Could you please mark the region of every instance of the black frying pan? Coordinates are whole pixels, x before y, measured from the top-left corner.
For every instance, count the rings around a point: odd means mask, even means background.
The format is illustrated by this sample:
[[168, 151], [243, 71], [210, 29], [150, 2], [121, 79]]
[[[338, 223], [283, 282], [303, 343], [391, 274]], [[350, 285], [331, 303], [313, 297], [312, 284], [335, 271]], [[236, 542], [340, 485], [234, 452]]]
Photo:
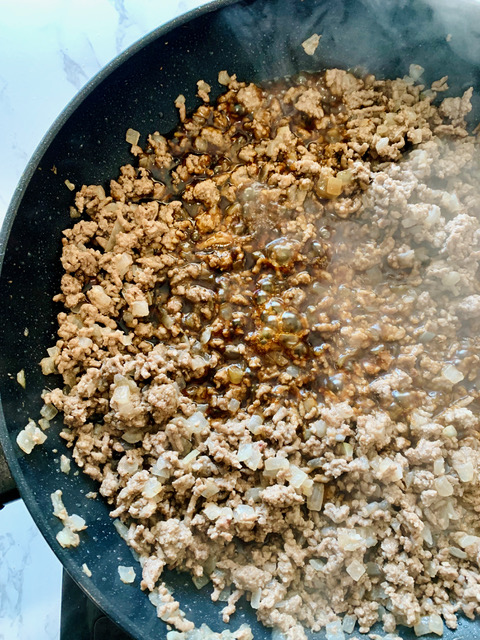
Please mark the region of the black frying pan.
[[[3, 319], [0, 325], [0, 390], [1, 396], [0, 437], [13, 477], [35, 521], [65, 567], [78, 584], [115, 622], [137, 639], [163, 638], [167, 630], [138, 586], [126, 586], [118, 580], [117, 566], [134, 564], [131, 553], [112, 527], [105, 502], [85, 499], [85, 494], [97, 488], [85, 475], [60, 474], [58, 460], [66, 448], [58, 436], [60, 420], [50, 430], [47, 442], [26, 458], [15, 444], [15, 436], [30, 418], [39, 417], [41, 391], [47, 383], [37, 364], [55, 340], [55, 317], [60, 309], [50, 301], [58, 290], [61, 273], [59, 260], [61, 231], [72, 223], [68, 211], [74, 195], [63, 184], [67, 178], [76, 185], [108, 183], [121, 165], [131, 161], [124, 133], [130, 126], [144, 135], [157, 129], [168, 133], [178, 121], [173, 99], [183, 92], [191, 109], [196, 105], [196, 80], [203, 79], [216, 88], [217, 71], [225, 69], [243, 79], [261, 81], [305, 70], [320, 70], [326, 67], [360, 68], [384, 77], [404, 76], [411, 62], [423, 65], [428, 83], [448, 73], [453, 95], [470, 86], [480, 89], [480, 4], [419, 0], [245, 0], [237, 2], [219, 0], [150, 34], [111, 63], [88, 84], [58, 118], [34, 154], [16, 190], [2, 230], [0, 256], [3, 263], [0, 282]], [[207, 587], [198, 592], [186, 575], [171, 573], [166, 578], [186, 613], [198, 626], [204, 621], [217, 632], [224, 628], [218, 613], [223, 605], [210, 602]], [[50, 493], [61, 487], [68, 510], [83, 515], [89, 524], [78, 549], [63, 550], [54, 538], [61, 525], [51, 512]], [[270, 637], [270, 632], [257, 623], [247, 603], [241, 604], [230, 625], [235, 628], [247, 620], [257, 639]], [[445, 633], [445, 638], [469, 639], [480, 638], [480, 623], [462, 621], [458, 631]], [[315, 32], [323, 35], [315, 56], [306, 56], [300, 43]], [[15, 380], [15, 374], [24, 367], [28, 387], [24, 391]], [[80, 568], [85, 561], [94, 573], [89, 579]], [[405, 639], [413, 637], [412, 632], [404, 632]]]

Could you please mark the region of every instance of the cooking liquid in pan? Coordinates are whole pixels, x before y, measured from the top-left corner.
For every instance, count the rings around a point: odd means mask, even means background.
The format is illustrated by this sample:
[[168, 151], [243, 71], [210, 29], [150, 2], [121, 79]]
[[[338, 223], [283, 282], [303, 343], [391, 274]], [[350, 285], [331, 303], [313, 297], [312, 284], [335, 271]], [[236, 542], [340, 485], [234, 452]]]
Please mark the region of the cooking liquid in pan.
[[[292, 634], [294, 619], [315, 629], [332, 623], [333, 613], [354, 615], [364, 632], [381, 616], [388, 630], [396, 624], [438, 626], [438, 611], [452, 620], [452, 605], [439, 606], [450, 593], [440, 562], [457, 558], [467, 565], [473, 552], [464, 535], [476, 532], [476, 462], [479, 448], [473, 412], [478, 399], [478, 285], [476, 281], [476, 141], [458, 137], [464, 116], [438, 112], [411, 82], [395, 84], [328, 71], [327, 75], [305, 75], [261, 88], [234, 84], [216, 107], [204, 103], [168, 141], [154, 133], [148, 149], [133, 148], [143, 172], [127, 166], [111, 189], [112, 201], [96, 186], [81, 189], [76, 205], [97, 223], [65, 233], [61, 300], [71, 311], [61, 316], [55, 363], [67, 387], [47, 394], [45, 400], [65, 412], [65, 440], [77, 444], [73, 457], [102, 485], [100, 491], [114, 506], [113, 515], [137, 528], [132, 543], [145, 562], [143, 585], [163, 604], [149, 568], [158, 579], [164, 564], [193, 572], [199, 587], [212, 580], [217, 594], [227, 591], [233, 600], [247, 592], [262, 621]], [[170, 217], [169, 231], [154, 232], [163, 212]], [[439, 579], [435, 604], [428, 584]], [[183, 620], [165, 618], [187, 631]]]

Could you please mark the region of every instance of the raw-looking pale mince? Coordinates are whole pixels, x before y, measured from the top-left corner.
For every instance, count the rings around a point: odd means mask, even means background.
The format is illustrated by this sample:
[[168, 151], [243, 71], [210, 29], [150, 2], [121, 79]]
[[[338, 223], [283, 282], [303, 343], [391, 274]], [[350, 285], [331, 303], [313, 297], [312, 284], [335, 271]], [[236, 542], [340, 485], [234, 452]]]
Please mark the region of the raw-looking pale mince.
[[[65, 439], [79, 468], [97, 481], [119, 531], [141, 559], [142, 582], [161, 618], [187, 634], [193, 629], [160, 579], [166, 567], [190, 572], [198, 589], [213, 584], [212, 600], [224, 600], [223, 619], [227, 621], [244, 593], [262, 622], [293, 640], [305, 638], [304, 625], [337, 640], [355, 629], [365, 634], [378, 619], [392, 636], [399, 624], [414, 627], [417, 636], [457, 626], [457, 611], [473, 618], [479, 611], [480, 509], [478, 387], [480, 292], [478, 273], [480, 251], [478, 139], [465, 129], [471, 94], [438, 100], [438, 93], [448, 89], [445, 77], [428, 89], [416, 83], [423, 70], [414, 64], [402, 80], [361, 79], [336, 68], [317, 75], [306, 74], [260, 87], [219, 73], [228, 90], [211, 105], [209, 84], [197, 83], [203, 104], [188, 118], [183, 95], [176, 99], [182, 123], [168, 140], [155, 131], [142, 149], [135, 131], [128, 132], [136, 164], [124, 166], [108, 188], [84, 185], [77, 193], [72, 215], [82, 218], [64, 233], [63, 246], [58, 341], [41, 364], [45, 373], [61, 373], [64, 386], [44, 393], [46, 412], [63, 411]], [[40, 441], [44, 431], [31, 424], [32, 437]], [[120, 568], [123, 580], [133, 579], [131, 568]], [[243, 627], [235, 637], [246, 639], [251, 633]]]

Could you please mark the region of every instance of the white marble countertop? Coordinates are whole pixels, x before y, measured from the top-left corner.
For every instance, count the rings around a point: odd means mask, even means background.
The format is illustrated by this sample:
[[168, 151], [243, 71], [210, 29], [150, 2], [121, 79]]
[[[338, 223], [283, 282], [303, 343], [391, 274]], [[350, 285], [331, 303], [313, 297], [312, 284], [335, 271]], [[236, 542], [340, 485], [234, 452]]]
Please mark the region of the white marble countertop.
[[[3, 219], [13, 192], [27, 162], [54, 119], [87, 81], [112, 59], [136, 40], [168, 20], [204, 4], [207, 0], [45, 0], [38, 2], [22, 0], [7, 3], [0, 0], [0, 66], [0, 224]], [[18, 501], [6, 506], [0, 513], [0, 640], [58, 640], [60, 619], [61, 565], [45, 542], [22, 502]]]

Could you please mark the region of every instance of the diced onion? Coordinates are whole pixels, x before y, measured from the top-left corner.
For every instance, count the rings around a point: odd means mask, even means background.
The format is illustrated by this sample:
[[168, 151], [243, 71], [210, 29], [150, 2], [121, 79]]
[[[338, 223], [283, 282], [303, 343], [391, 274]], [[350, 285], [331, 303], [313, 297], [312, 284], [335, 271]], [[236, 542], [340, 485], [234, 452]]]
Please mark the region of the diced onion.
[[257, 470], [260, 464], [262, 457], [259, 449], [256, 443], [244, 443], [240, 445], [238, 452], [238, 458], [240, 462], [244, 462], [246, 466], [253, 470]]
[[307, 497], [307, 507], [312, 511], [321, 511], [323, 503], [324, 495], [324, 485], [320, 483], [314, 483], [312, 489], [311, 495]]
[[151, 473], [163, 479], [167, 479], [170, 477], [171, 473], [169, 469], [168, 463], [166, 461], [163, 456], [159, 456], [159, 457], [152, 467], [151, 469]]
[[380, 153], [388, 147], [389, 143], [389, 138], [387, 137], [381, 137], [377, 142], [375, 145], [375, 148], [378, 153]]
[[409, 75], [412, 79], [412, 80], [416, 81], [421, 77], [424, 72], [424, 68], [421, 66], [417, 64], [410, 64], [409, 69]]
[[26, 380], [25, 373], [24, 369], [22, 369], [17, 373], [16, 378], [16, 379], [19, 385], [24, 389], [26, 388]]
[[444, 631], [444, 626], [443, 621], [440, 615], [436, 614], [431, 614], [429, 621], [429, 628], [431, 632], [437, 635], [442, 636]]
[[345, 640], [345, 636], [340, 619], [332, 622], [327, 623], [325, 627], [326, 636], [326, 640]]
[[53, 419], [58, 413], [58, 411], [53, 404], [44, 404], [40, 410], [40, 415], [41, 413], [42, 417], [49, 421]]
[[464, 375], [454, 365], [448, 364], [442, 369], [441, 373], [442, 377], [450, 382], [454, 385], [460, 382], [464, 379]]
[[424, 616], [422, 617], [421, 617], [419, 622], [414, 626], [414, 630], [415, 634], [417, 637], [429, 634], [430, 632], [430, 617], [428, 616]]
[[121, 520], [117, 519], [113, 520], [113, 524], [120, 536], [125, 540], [127, 539], [128, 533], [128, 528]]
[[317, 437], [321, 438], [325, 436], [326, 435], [327, 425], [325, 421], [321, 419], [311, 422], [310, 427], [311, 430]]
[[466, 483], [472, 481], [474, 476], [474, 468], [471, 462], [468, 461], [463, 463], [457, 462], [458, 463], [453, 462], [453, 467], [457, 473], [461, 481]]
[[92, 577], [92, 573], [87, 564], [83, 562], [82, 566], [82, 570], [84, 574], [88, 577]]
[[233, 512], [233, 516], [236, 522], [240, 522], [254, 519], [256, 515], [255, 509], [249, 505], [241, 504], [234, 508]]
[[433, 538], [432, 534], [431, 529], [427, 522], [424, 522], [424, 524], [422, 532], [422, 537], [425, 542], [430, 546], [433, 545]]
[[149, 315], [149, 306], [147, 300], [139, 300], [133, 302], [131, 306], [131, 312], [134, 317], [144, 317]]
[[358, 582], [366, 572], [365, 565], [361, 562], [355, 559], [346, 567], [347, 573], [356, 581]]
[[220, 517], [222, 514], [222, 508], [215, 504], [211, 503], [207, 503], [204, 507], [204, 512], [208, 519], [213, 521]]
[[446, 476], [442, 476], [435, 479], [434, 484], [435, 488], [440, 496], [447, 497], [453, 495], [453, 487]]
[[468, 556], [466, 552], [456, 547], [449, 547], [449, 551], [451, 555], [459, 559], [466, 559]]
[[352, 633], [354, 630], [357, 619], [354, 615], [347, 614], [343, 616], [342, 625], [342, 629], [347, 633]]
[[360, 549], [365, 546], [365, 540], [363, 536], [353, 530], [341, 529], [338, 534], [338, 542], [339, 546], [342, 550], [349, 551], [354, 551]]
[[144, 486], [142, 491], [142, 495], [147, 498], [152, 498], [159, 494], [162, 489], [162, 483], [158, 481], [156, 477], [150, 477], [146, 482]]
[[255, 436], [258, 432], [263, 423], [263, 419], [260, 415], [256, 414], [252, 415], [247, 422], [247, 427], [251, 432]]
[[297, 489], [300, 488], [305, 481], [308, 477], [308, 475], [298, 467], [296, 465], [290, 464], [289, 469], [289, 477], [290, 475], [289, 481], [292, 486]]
[[139, 430], [128, 430], [130, 431], [126, 431], [122, 436], [122, 439], [130, 444], [134, 444], [139, 442], [143, 439], [143, 435], [141, 431]]
[[442, 434], [444, 437], [453, 438], [457, 437], [457, 431], [453, 425], [448, 425], [443, 429]]
[[132, 128], [128, 128], [126, 132], [126, 136], [125, 138], [127, 143], [134, 145], [137, 145], [140, 137], [140, 133]]
[[66, 456], [62, 454], [60, 458], [60, 469], [63, 473], [68, 474], [69, 474], [71, 467], [71, 460]]
[[198, 590], [202, 589], [203, 587], [207, 585], [210, 580], [208, 576], [207, 575], [203, 575], [201, 576], [194, 576], [193, 575], [192, 580]]
[[85, 520], [80, 516], [73, 514], [68, 516], [64, 521], [66, 526], [73, 531], [80, 531], [86, 529], [87, 527]]
[[29, 422], [26, 426], [17, 436], [16, 441], [18, 445], [26, 454], [30, 454], [35, 446], [44, 443], [47, 437], [45, 433], [39, 428], [38, 428], [33, 420], [29, 420]]
[[120, 578], [120, 580], [126, 584], [130, 584], [134, 582], [136, 576], [133, 566], [118, 566], [118, 571]]
[[194, 449], [188, 453], [183, 459], [183, 467], [188, 468], [193, 461], [197, 458], [200, 452], [196, 449]]
[[435, 475], [444, 475], [445, 471], [444, 461], [443, 457], [442, 457], [435, 459], [433, 467], [433, 471]]
[[55, 364], [55, 360], [54, 358], [49, 356], [44, 358], [40, 361], [40, 365], [42, 370], [43, 375], [48, 375], [52, 374], [56, 372]]
[[458, 540], [458, 543], [460, 547], [464, 549], [469, 547], [473, 545], [477, 545], [480, 543], [480, 539], [479, 537], [467, 534], [462, 534]]
[[75, 547], [79, 545], [80, 541], [78, 534], [74, 532], [68, 527], [65, 527], [57, 533], [56, 538], [60, 545], [65, 548], [70, 547]]
[[270, 476], [276, 476], [280, 471], [289, 469], [290, 465], [288, 459], [278, 456], [274, 456], [265, 460], [264, 465], [265, 470], [263, 475]]
[[321, 35], [315, 33], [311, 35], [311, 36], [301, 43], [301, 45], [307, 55], [312, 56], [315, 52], [319, 44], [320, 39]]
[[251, 607], [254, 609], [258, 609], [260, 602], [262, 593], [262, 589], [261, 588], [257, 588], [256, 590], [252, 592], [250, 603]]
[[202, 491], [200, 495], [208, 499], [209, 498], [216, 494], [220, 491], [220, 489], [213, 479], [209, 478], [207, 478], [205, 482], [205, 487]]

